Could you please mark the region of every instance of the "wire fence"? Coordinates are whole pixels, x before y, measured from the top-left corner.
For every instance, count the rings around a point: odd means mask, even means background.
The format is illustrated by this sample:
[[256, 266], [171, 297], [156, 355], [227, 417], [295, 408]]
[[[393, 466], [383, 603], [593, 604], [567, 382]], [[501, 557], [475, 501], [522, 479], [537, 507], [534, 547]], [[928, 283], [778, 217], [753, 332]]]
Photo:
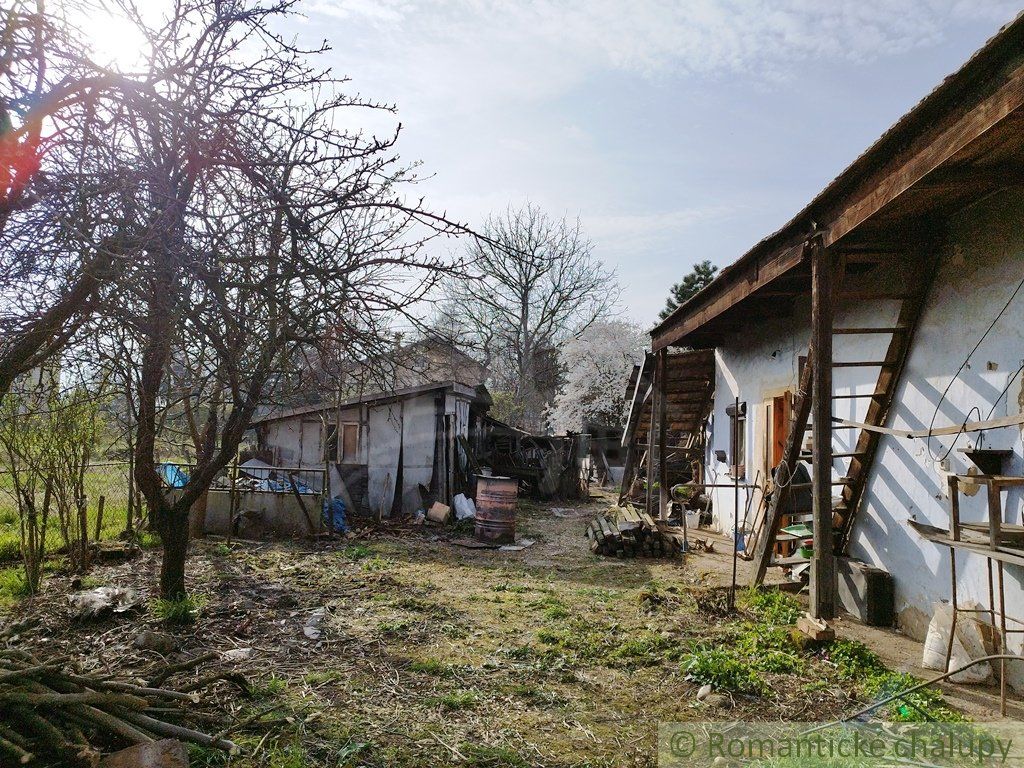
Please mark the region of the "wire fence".
[[[84, 475], [86, 526], [87, 537], [89, 542], [129, 537], [143, 526], [144, 507], [131, 479], [130, 466], [126, 461], [90, 464]], [[16, 561], [21, 558], [22, 509], [17, 498], [15, 477], [11, 469], [1, 469], [0, 474], [0, 562]], [[47, 512], [45, 525], [46, 553], [53, 554], [64, 551], [69, 544], [54, 505], [52, 502]], [[40, 506], [43, 494], [39, 493], [35, 501]]]
[[[277, 467], [261, 464], [257, 466], [229, 466], [220, 471], [211, 484], [208, 500], [207, 532], [235, 535], [245, 532], [239, 527], [255, 518], [271, 516], [274, 526], [288, 528], [289, 520], [281, 520], [280, 505], [273, 500], [282, 496], [296, 499], [301, 516], [295, 512], [291, 527], [307, 533], [317, 533], [336, 524], [335, 516], [324, 509], [324, 494], [328, 491], [324, 469], [302, 467]], [[92, 463], [84, 473], [85, 505], [85, 537], [81, 533], [78, 519], [70, 527], [63, 525], [53, 500], [48, 506], [45, 522], [40, 521], [46, 541], [45, 555], [57, 555], [85, 543], [134, 538], [149, 526], [147, 507], [135, 487], [129, 462]], [[26, 505], [18, 502], [16, 477], [9, 468], [0, 468], [0, 563], [16, 562], [22, 558], [22, 532]], [[194, 467], [186, 462], [167, 462], [158, 466], [167, 493], [172, 494], [186, 482]], [[38, 489], [35, 498], [41, 521], [44, 493]]]

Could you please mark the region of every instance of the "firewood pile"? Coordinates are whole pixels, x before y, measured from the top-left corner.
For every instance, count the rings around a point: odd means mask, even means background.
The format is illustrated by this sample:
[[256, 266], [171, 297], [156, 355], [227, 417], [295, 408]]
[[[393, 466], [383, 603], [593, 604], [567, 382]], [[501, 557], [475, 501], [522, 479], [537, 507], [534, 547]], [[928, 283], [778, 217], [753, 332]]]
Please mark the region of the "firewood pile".
[[198, 692], [204, 683], [188, 685], [186, 690], [174, 690], [163, 686], [173, 675], [197, 665], [198, 660], [166, 669], [144, 684], [121, 682], [97, 675], [76, 673], [63, 658], [43, 662], [22, 650], [0, 649], [0, 765], [40, 765], [97, 766], [101, 749], [134, 745], [164, 738], [172, 738], [234, 753], [238, 748], [222, 734], [210, 735], [179, 724], [188, 720], [186, 713], [200, 702]]
[[596, 554], [623, 558], [644, 557], [655, 558], [679, 556], [684, 550], [684, 538], [682, 529], [654, 519], [647, 513], [628, 506], [615, 509], [606, 516], [601, 516], [591, 521], [585, 534], [590, 541], [590, 551]]

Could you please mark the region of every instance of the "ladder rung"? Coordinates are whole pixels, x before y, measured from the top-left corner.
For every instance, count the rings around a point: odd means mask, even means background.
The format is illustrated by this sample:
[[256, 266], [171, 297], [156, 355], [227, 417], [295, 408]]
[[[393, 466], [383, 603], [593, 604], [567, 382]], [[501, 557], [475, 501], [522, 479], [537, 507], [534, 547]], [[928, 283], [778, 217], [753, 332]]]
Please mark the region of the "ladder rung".
[[865, 327], [833, 328], [833, 334], [840, 335], [880, 334], [889, 334], [902, 333], [908, 330], [908, 326], [896, 326], [892, 327]]
[[884, 397], [886, 393], [874, 392], [873, 393], [855, 394], [832, 395], [833, 400], [864, 399], [871, 399], [879, 397]]
[[[832, 458], [843, 458], [858, 457], [866, 455], [866, 452], [832, 452]], [[813, 460], [813, 451], [807, 454], [804, 460]]]
[[835, 368], [852, 367], [891, 367], [894, 363], [887, 361], [846, 361], [842, 362], [833, 362], [831, 366]]

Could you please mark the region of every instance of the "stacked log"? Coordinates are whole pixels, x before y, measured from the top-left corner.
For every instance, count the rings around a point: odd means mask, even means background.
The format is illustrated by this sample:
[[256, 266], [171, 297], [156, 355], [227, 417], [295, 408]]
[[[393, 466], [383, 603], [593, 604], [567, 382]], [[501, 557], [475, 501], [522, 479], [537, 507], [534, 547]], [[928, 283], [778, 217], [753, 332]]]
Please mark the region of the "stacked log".
[[212, 736], [166, 720], [185, 720], [184, 713], [199, 703], [198, 695], [157, 686], [114, 681], [104, 677], [76, 673], [59, 660], [44, 662], [21, 650], [0, 649], [0, 765], [32, 764], [57, 760], [59, 765], [96, 766], [100, 755], [100, 746], [141, 744], [169, 737], [231, 752], [237, 752], [236, 744], [219, 736]]
[[590, 542], [590, 551], [596, 554], [626, 558], [643, 557], [650, 558], [677, 557], [684, 551], [682, 534], [654, 521], [648, 514], [624, 507], [592, 520], [587, 527], [586, 535]]

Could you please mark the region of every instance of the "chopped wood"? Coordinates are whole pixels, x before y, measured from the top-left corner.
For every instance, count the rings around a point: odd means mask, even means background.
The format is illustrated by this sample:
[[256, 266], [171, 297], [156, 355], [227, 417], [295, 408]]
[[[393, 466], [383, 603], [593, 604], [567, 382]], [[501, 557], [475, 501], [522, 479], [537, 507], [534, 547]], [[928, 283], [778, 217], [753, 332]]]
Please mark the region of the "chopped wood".
[[628, 506], [616, 509], [611, 516], [600, 516], [589, 523], [585, 533], [590, 542], [591, 553], [621, 558], [648, 557], [678, 557], [683, 551], [682, 528], [677, 529], [661, 521], [655, 522], [651, 515]]
[[[234, 753], [238, 747], [220, 735], [211, 736], [182, 724], [189, 716], [189, 707], [196, 702], [196, 694], [156, 687], [159, 683], [143, 686], [83, 673], [68, 667], [65, 660], [40, 661], [25, 652], [0, 648], [0, 764], [33, 764], [37, 761], [72, 766], [95, 766], [101, 751], [111, 748], [150, 743], [160, 738], [169, 737]], [[170, 667], [158, 676], [161, 683], [182, 669], [197, 667], [204, 657], [196, 657], [186, 663]], [[211, 676], [219, 680], [224, 674]]]

